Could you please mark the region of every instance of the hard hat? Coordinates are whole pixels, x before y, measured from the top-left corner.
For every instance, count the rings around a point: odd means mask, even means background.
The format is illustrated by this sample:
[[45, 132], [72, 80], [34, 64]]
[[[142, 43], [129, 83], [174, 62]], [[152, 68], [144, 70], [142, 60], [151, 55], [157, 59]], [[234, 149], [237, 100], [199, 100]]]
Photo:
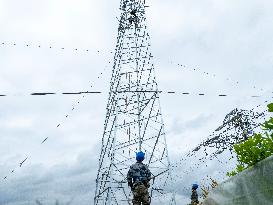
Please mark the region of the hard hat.
[[196, 183], [192, 185], [192, 189], [196, 189], [194, 190], [198, 189], [198, 183], [197, 185]]
[[136, 160], [139, 161], [143, 161], [145, 157], [145, 152], [144, 154], [141, 150], [140, 152], [137, 152], [136, 155]]

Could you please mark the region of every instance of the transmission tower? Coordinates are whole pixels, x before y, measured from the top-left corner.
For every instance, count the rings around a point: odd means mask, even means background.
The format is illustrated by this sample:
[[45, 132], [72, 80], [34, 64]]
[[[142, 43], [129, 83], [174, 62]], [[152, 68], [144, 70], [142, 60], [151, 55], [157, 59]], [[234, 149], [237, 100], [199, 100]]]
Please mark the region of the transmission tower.
[[121, 9], [121, 15], [119, 23], [117, 43], [116, 47], [108, 102], [106, 110], [106, 116], [98, 171], [96, 183], [96, 189], [94, 203], [96, 205], [132, 204], [132, 195], [128, 187], [126, 177], [129, 168], [135, 161], [135, 152], [140, 151], [145, 152], [145, 159], [144, 163], [148, 165], [152, 173], [150, 192], [152, 204], [168, 204], [173, 201], [172, 194], [166, 188], [170, 180], [171, 176], [169, 172], [170, 165], [159, 99], [159, 91], [154, 72], [153, 57], [150, 50], [150, 37], [147, 31], [145, 11], [145, 0], [121, 0], [120, 11]]

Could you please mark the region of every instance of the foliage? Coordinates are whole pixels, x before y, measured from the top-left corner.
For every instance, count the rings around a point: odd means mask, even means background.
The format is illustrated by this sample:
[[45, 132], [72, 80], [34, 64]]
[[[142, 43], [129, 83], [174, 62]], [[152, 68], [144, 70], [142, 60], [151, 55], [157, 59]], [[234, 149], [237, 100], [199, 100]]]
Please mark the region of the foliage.
[[[264, 122], [261, 126], [264, 132], [262, 133], [255, 134], [247, 140], [239, 144], [234, 145], [234, 149], [237, 155], [238, 161], [239, 163], [234, 171], [230, 172], [227, 173], [227, 176], [233, 176], [252, 166], [266, 158], [272, 155], [273, 155], [273, 118], [271, 117], [270, 119]], [[269, 112], [273, 112], [273, 103], [272, 103], [267, 106]]]
[[271, 104], [267, 105], [268, 109], [269, 112], [273, 112], [273, 103], [269, 103]]

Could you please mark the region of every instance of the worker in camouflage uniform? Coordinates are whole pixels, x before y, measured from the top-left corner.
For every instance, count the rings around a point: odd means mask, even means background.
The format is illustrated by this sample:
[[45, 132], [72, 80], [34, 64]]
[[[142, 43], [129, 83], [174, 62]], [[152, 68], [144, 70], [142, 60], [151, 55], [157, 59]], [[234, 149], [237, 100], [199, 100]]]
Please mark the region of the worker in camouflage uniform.
[[128, 186], [131, 188], [133, 195], [133, 205], [150, 205], [150, 198], [149, 194], [148, 189], [150, 185], [149, 182], [151, 179], [151, 173], [147, 165], [146, 165], [141, 162], [145, 159], [145, 154], [141, 151], [136, 154], [136, 158], [137, 162], [135, 164], [131, 165], [127, 175]]
[[195, 205], [199, 204], [197, 191], [198, 187], [198, 185], [197, 184], [193, 184], [192, 189], [191, 201], [191, 205]]

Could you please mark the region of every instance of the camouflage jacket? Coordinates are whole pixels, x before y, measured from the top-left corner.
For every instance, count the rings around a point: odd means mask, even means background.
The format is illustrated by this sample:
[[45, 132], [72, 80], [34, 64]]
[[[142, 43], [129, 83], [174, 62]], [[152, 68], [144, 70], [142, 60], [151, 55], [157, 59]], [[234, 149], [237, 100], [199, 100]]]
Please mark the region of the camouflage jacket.
[[131, 165], [127, 175], [127, 178], [128, 184], [134, 184], [132, 185], [139, 183], [148, 183], [151, 179], [151, 173], [147, 165], [146, 165], [141, 162], [136, 162], [135, 164]]
[[196, 190], [192, 190], [191, 200], [193, 204], [193, 202], [196, 202], [198, 203], [198, 195]]

